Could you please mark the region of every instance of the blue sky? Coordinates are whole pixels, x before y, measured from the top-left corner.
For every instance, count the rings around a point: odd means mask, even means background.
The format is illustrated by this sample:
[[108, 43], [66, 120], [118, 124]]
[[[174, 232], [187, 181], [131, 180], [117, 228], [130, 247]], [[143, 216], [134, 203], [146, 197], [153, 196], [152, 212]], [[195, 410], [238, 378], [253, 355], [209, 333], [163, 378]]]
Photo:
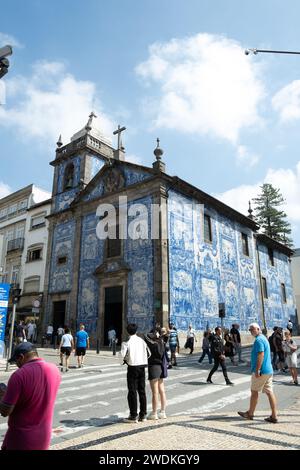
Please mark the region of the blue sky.
[[119, 123], [126, 126], [125, 145], [128, 159], [148, 165], [152, 163], [156, 137], [160, 137], [168, 173], [179, 176], [243, 212], [247, 212], [247, 200], [256, 195], [260, 184], [270, 182], [281, 189], [287, 201], [286, 210], [292, 224], [295, 244], [300, 247], [300, 56], [262, 54], [245, 56], [245, 47], [287, 50], [300, 50], [300, 33], [299, 29], [300, 5], [296, 0], [279, 1], [275, 0], [252, 1], [224, 0], [150, 0], [88, 0], [84, 2], [75, 0], [12, 0], [8, 2], [0, 0], [1, 12], [0, 45], [12, 41], [14, 48], [9, 74], [5, 76], [6, 101], [0, 108], [0, 196], [31, 183], [51, 191], [53, 169], [47, 164], [54, 158], [56, 137], [62, 132], [63, 143], [67, 143], [71, 135], [85, 124], [91, 108], [97, 112], [99, 126], [109, 134]]

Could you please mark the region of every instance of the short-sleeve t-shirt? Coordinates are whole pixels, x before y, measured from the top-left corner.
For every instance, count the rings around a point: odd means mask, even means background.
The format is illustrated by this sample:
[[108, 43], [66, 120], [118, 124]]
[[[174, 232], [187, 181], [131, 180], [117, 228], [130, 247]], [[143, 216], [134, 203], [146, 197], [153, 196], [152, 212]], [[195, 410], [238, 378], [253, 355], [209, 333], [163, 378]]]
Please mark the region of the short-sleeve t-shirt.
[[41, 357], [28, 362], [12, 374], [9, 380], [6, 392], [2, 401], [6, 404], [15, 406], [11, 414], [8, 419], [8, 429], [1, 448], [9, 450], [47, 450], [50, 444], [52, 428], [52, 423], [55, 400], [61, 379], [60, 373], [55, 365], [44, 361]]
[[261, 368], [261, 374], [273, 374], [273, 370], [271, 360], [270, 347], [269, 342], [264, 335], [260, 334], [256, 338], [253, 345], [251, 353], [251, 373], [255, 373], [258, 354], [260, 352], [264, 352], [264, 357]]
[[89, 337], [86, 331], [83, 330], [79, 330], [76, 334], [76, 341], [77, 339], [76, 347], [79, 348], [81, 347], [86, 348], [87, 346], [87, 341]]
[[71, 334], [64, 334], [62, 337], [61, 341], [62, 341], [61, 343], [62, 347], [72, 347], [72, 344], [73, 338]]

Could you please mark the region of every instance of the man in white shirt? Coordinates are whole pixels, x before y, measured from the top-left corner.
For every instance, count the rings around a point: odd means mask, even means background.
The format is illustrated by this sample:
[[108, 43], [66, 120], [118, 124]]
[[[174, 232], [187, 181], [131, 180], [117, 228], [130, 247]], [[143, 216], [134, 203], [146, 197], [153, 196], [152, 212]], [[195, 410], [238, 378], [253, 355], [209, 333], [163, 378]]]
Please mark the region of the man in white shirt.
[[35, 340], [36, 324], [30, 321], [27, 327], [27, 338], [29, 342], [33, 343]]
[[116, 339], [116, 332], [113, 326], [110, 326], [108, 332], [108, 336], [109, 346], [111, 350], [113, 347], [113, 341], [117, 340]]
[[[139, 421], [143, 422], [146, 421], [147, 410], [147, 406], [145, 388], [145, 368], [148, 363], [148, 358], [151, 354], [149, 349], [144, 340], [136, 335], [137, 325], [132, 323], [127, 325], [127, 331], [130, 337], [128, 341], [122, 343], [121, 350], [121, 354], [125, 362], [128, 366], [127, 375], [127, 380], [128, 394], [127, 396], [130, 413], [129, 417], [123, 421], [130, 423], [136, 423]], [[137, 409], [137, 394], [139, 395], [140, 411], [138, 416]]]
[[290, 318], [287, 324], [287, 328], [289, 331], [292, 336], [293, 326], [293, 322], [292, 324], [291, 320]]

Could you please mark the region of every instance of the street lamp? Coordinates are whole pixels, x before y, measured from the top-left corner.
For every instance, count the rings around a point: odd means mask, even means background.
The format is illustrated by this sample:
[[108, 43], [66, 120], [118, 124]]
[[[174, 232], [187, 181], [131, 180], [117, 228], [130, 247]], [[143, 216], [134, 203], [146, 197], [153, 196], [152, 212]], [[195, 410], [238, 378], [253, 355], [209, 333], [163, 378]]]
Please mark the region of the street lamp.
[[11, 356], [12, 347], [13, 341], [13, 337], [15, 320], [16, 310], [16, 306], [18, 302], [21, 295], [21, 289], [19, 288], [13, 288], [12, 291], [12, 298], [13, 308], [11, 326], [10, 331], [9, 346], [8, 350], [6, 368], [6, 373], [9, 369], [9, 362], [8, 362]]
[[0, 80], [8, 71], [9, 65], [9, 61], [7, 58], [7, 56], [12, 55], [13, 51], [11, 46], [8, 45], [1, 48], [0, 49]]
[[255, 55], [259, 53], [270, 53], [285, 54], [300, 55], [300, 52], [296, 51], [284, 51], [272, 50], [268, 50], [253, 48], [249, 48], [245, 50], [245, 55], [253, 54]]

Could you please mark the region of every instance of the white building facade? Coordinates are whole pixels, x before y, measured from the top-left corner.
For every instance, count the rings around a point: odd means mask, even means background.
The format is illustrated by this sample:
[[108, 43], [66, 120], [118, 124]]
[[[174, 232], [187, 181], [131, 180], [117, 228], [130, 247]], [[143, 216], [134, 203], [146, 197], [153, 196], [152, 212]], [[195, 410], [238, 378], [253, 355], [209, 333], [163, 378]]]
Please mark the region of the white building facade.
[[33, 296], [40, 296], [43, 290], [46, 254], [48, 235], [46, 217], [50, 211], [49, 193], [33, 185], [30, 185], [1, 199], [0, 200], [0, 283], [7, 283], [17, 285], [22, 289], [22, 296], [18, 305], [18, 314], [31, 314]]

